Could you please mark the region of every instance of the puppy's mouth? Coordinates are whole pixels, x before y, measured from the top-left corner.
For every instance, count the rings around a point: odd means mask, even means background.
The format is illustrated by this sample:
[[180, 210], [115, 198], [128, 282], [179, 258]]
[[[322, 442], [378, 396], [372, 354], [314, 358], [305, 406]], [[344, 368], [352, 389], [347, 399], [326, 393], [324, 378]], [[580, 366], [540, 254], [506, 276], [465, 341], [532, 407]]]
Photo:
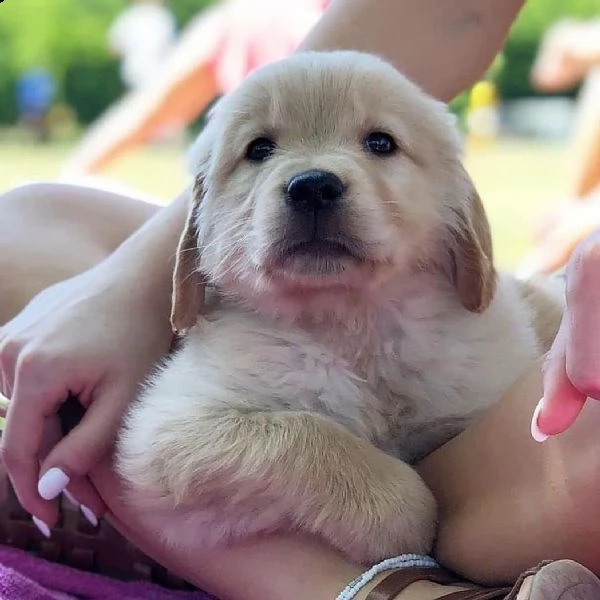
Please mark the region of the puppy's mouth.
[[281, 252], [282, 259], [297, 258], [304, 258], [310, 260], [354, 258], [358, 259], [356, 253], [352, 251], [348, 244], [335, 240], [328, 240], [315, 239], [307, 241], [291, 244]]
[[350, 268], [364, 262], [368, 261], [367, 249], [362, 241], [349, 237], [314, 237], [308, 240], [296, 241], [283, 241], [275, 245], [272, 249], [269, 268], [273, 272], [285, 273], [308, 276], [315, 278], [327, 278], [331, 276], [341, 275]]

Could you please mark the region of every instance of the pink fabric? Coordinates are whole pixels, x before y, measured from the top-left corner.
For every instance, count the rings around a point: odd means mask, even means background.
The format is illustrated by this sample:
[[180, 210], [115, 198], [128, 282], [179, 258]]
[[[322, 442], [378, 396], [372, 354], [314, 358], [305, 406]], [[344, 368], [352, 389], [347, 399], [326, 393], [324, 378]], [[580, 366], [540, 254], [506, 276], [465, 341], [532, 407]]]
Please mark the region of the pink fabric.
[[0, 600], [211, 600], [210, 596], [202, 592], [184, 592], [170, 591], [154, 585], [142, 582], [122, 582], [97, 575], [80, 571], [45, 561], [18, 550], [0, 547]]
[[330, 0], [295, 0], [288, 2], [280, 0], [230, 0], [220, 5], [219, 9], [223, 10], [223, 21], [226, 25], [226, 30], [222, 35], [220, 47], [215, 63], [217, 82], [223, 93], [228, 93], [237, 87], [250, 71], [261, 66], [284, 58], [294, 52], [300, 43], [322, 15]]

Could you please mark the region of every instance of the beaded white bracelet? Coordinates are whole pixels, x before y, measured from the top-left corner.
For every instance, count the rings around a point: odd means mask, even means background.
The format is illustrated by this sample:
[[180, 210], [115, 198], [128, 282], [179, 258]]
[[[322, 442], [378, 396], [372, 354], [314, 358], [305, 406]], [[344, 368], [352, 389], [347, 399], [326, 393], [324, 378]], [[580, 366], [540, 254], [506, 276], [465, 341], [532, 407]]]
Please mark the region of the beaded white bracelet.
[[358, 592], [362, 589], [379, 574], [385, 571], [398, 568], [436, 568], [440, 565], [431, 557], [414, 554], [407, 554], [387, 559], [375, 565], [348, 584], [336, 598], [336, 600], [353, 600]]

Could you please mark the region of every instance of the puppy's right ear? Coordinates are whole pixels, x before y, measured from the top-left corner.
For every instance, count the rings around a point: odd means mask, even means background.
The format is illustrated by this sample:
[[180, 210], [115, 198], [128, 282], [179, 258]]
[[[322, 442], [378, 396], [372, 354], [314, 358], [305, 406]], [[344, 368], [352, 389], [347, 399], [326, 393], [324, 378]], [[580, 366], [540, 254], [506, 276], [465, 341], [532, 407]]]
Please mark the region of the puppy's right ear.
[[178, 334], [185, 334], [196, 322], [204, 304], [204, 280], [199, 270], [200, 251], [198, 247], [197, 214], [203, 194], [203, 176], [197, 176], [191, 196], [191, 200], [186, 223], [178, 244], [173, 279], [171, 318], [171, 325], [174, 332]]
[[204, 305], [205, 293], [205, 280], [200, 270], [201, 251], [198, 245], [198, 229], [197, 222], [199, 209], [206, 190], [206, 181], [210, 160], [216, 140], [217, 130], [214, 123], [214, 114], [221, 101], [219, 100], [210, 109], [205, 127], [191, 147], [188, 154], [188, 167], [195, 178], [186, 223], [178, 244], [173, 279], [171, 318], [171, 325], [174, 333], [183, 334], [195, 325]]

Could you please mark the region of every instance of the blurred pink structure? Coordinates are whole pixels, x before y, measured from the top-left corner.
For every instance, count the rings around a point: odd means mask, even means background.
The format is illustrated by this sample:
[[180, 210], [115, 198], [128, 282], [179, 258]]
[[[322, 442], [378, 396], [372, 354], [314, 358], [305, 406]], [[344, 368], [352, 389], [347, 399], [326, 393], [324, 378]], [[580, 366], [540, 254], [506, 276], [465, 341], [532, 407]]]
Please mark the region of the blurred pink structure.
[[153, 81], [142, 89], [130, 92], [104, 114], [88, 131], [68, 162], [63, 175], [70, 178], [97, 172], [126, 150], [150, 140], [156, 132], [168, 128], [185, 126], [198, 117], [214, 98], [235, 88], [248, 73], [257, 67], [283, 58], [293, 52], [324, 11], [330, 0], [296, 0], [289, 2], [278, 0], [224, 0], [191, 21], [157, 70]]

